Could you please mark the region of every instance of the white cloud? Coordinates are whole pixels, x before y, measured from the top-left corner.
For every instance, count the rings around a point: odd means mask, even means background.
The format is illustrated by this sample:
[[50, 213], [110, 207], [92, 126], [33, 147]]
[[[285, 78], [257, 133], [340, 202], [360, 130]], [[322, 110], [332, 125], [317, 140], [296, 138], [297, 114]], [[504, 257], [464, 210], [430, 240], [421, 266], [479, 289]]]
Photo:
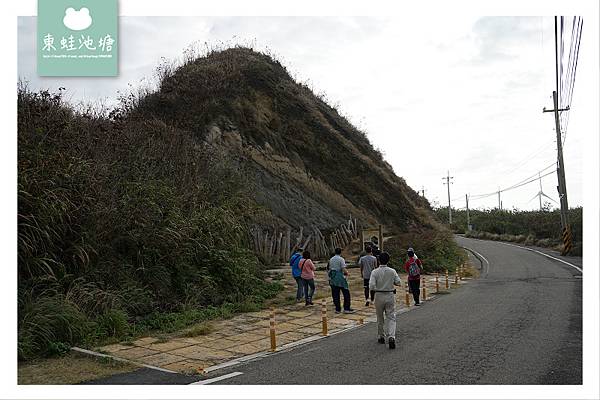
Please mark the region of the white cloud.
[[84, 7], [77, 11], [72, 8], [67, 8], [63, 20], [63, 24], [69, 29], [78, 31], [87, 29], [91, 26], [92, 22], [92, 18], [89, 13], [89, 9]]

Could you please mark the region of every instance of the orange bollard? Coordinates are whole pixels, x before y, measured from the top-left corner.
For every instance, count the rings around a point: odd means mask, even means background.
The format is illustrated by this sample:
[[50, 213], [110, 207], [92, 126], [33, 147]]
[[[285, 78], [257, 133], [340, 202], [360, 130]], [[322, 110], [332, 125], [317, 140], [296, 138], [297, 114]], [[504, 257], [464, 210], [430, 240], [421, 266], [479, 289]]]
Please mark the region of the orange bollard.
[[271, 307], [270, 314], [270, 337], [271, 351], [275, 351], [276, 349], [276, 342], [275, 321], [275, 311], [274, 307]]
[[439, 273], [436, 272], [435, 281], [436, 293], [439, 293]]
[[327, 318], [326, 301], [324, 298], [322, 301], [321, 316], [322, 314], [322, 332], [323, 336], [327, 336], [328, 334]]

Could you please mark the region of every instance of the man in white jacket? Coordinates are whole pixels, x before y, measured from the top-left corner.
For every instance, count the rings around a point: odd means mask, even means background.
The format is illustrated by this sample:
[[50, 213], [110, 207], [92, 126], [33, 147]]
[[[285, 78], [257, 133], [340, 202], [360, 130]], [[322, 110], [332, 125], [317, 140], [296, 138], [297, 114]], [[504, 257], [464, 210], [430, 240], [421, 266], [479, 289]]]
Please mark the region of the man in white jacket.
[[401, 282], [400, 278], [395, 270], [387, 266], [390, 258], [388, 252], [382, 252], [379, 256], [380, 266], [372, 271], [369, 282], [369, 290], [375, 293], [375, 305], [377, 318], [378, 332], [378, 343], [385, 344], [387, 336], [389, 349], [395, 349], [395, 343], [396, 321], [395, 298], [395, 290], [394, 285], [400, 286]]

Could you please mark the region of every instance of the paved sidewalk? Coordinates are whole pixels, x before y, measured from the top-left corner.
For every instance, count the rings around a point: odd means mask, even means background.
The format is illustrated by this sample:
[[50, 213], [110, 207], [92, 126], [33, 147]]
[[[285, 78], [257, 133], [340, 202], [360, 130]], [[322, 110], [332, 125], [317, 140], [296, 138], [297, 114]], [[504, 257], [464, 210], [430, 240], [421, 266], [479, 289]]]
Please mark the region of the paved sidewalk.
[[[167, 339], [155, 337], [145, 337], [128, 344], [114, 344], [94, 349], [100, 352], [139, 363], [182, 373], [201, 373], [207, 368], [233, 360], [270, 350], [269, 321], [269, 309], [257, 312], [243, 313], [226, 320], [210, 321], [213, 329], [209, 334], [193, 337], [183, 337], [184, 332]], [[363, 282], [358, 269], [351, 269], [349, 279], [352, 307], [356, 310], [356, 314], [335, 314], [331, 298], [331, 291], [327, 283], [325, 271], [317, 271], [315, 279], [316, 287], [314, 306], [307, 307], [300, 303], [276, 307], [276, 334], [278, 347], [305, 339], [309, 337], [322, 334], [321, 311], [321, 299], [325, 298], [327, 303], [328, 330], [330, 334], [345, 328], [359, 324], [361, 319], [365, 322], [375, 321], [375, 310], [373, 305], [366, 308], [363, 289]], [[296, 284], [286, 267], [283, 297], [295, 296]], [[405, 308], [405, 292], [402, 288], [397, 294], [397, 309]], [[434, 276], [427, 276], [428, 284], [428, 295], [435, 293]], [[444, 290], [443, 274], [440, 278], [440, 291]], [[406, 275], [401, 275], [403, 286], [406, 281]], [[452, 275], [450, 282], [454, 281]]]

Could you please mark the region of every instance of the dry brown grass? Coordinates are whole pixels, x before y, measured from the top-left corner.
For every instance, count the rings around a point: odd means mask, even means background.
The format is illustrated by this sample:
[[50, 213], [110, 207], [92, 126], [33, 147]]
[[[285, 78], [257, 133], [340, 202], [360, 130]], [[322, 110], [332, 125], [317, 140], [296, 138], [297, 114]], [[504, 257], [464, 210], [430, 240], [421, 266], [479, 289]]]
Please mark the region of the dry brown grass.
[[74, 384], [86, 381], [110, 376], [115, 374], [134, 371], [141, 367], [109, 359], [91, 357], [72, 352], [63, 357], [43, 359], [24, 362], [20, 362], [18, 366], [18, 385], [45, 385]]

